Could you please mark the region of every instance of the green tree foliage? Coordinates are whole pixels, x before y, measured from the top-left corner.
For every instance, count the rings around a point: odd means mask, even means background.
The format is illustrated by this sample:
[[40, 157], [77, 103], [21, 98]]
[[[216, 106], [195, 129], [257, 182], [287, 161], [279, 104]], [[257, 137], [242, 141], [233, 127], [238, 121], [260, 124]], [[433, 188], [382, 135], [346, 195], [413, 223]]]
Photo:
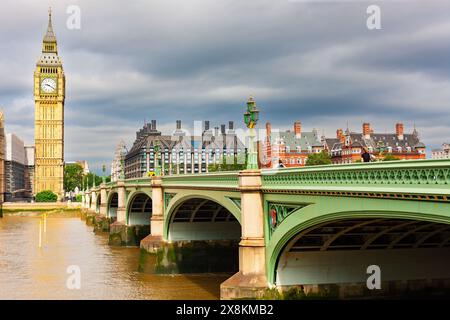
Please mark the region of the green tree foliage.
[[57, 198], [57, 195], [50, 190], [45, 190], [41, 192], [39, 192], [36, 196], [36, 202], [56, 202]]
[[83, 174], [83, 169], [81, 165], [76, 163], [74, 164], [69, 164], [65, 166], [64, 171], [64, 189], [67, 191], [74, 191], [77, 186], [81, 189]]
[[306, 166], [325, 165], [330, 164], [332, 163], [331, 158], [328, 152], [324, 151], [321, 151], [323, 152], [309, 154], [306, 162]]
[[[93, 186], [94, 176], [94, 174], [92, 173], [88, 173], [85, 177], [84, 183], [85, 182], [86, 184], [86, 178], [88, 182], [88, 186], [91, 187]], [[100, 186], [100, 185], [103, 181], [101, 176], [95, 175], [95, 184], [96, 186]], [[105, 180], [107, 180], [104, 182], [110, 182], [110, 178], [108, 175]]]
[[246, 167], [246, 155], [244, 154], [240, 154], [236, 156], [232, 156], [222, 157], [221, 163], [209, 165], [208, 168], [209, 172], [231, 171], [235, 171], [244, 170]]
[[389, 153], [385, 154], [382, 160], [383, 161], [391, 161], [400, 160], [400, 158], [396, 157], [391, 154], [387, 154]]

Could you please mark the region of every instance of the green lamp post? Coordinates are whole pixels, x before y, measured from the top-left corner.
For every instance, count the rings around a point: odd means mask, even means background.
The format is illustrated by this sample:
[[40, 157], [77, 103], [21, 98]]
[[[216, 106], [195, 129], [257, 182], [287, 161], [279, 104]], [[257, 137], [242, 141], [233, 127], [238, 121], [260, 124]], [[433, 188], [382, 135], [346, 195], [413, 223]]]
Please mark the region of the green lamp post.
[[249, 130], [249, 143], [247, 163], [247, 169], [258, 169], [257, 152], [254, 143], [255, 138], [255, 134], [254, 129], [256, 125], [259, 118], [259, 111], [256, 106], [256, 104], [252, 96], [250, 96], [247, 102], [247, 109], [244, 114], [244, 121], [246, 125]]
[[383, 141], [378, 141], [377, 146], [377, 147], [379, 154], [380, 157], [384, 157], [384, 152], [385, 152], [387, 148], [386, 149], [385, 145]]
[[105, 177], [106, 170], [106, 166], [104, 163], [102, 166], [103, 177], [102, 175], [102, 183], [105, 184], [106, 182], [106, 175]]
[[157, 139], [154, 143], [154, 167], [155, 175], [157, 176], [161, 176], [161, 168], [159, 162], [159, 157], [160, 145], [158, 140]]
[[96, 186], [95, 181], [95, 173], [93, 173], [93, 188], [97, 187]]

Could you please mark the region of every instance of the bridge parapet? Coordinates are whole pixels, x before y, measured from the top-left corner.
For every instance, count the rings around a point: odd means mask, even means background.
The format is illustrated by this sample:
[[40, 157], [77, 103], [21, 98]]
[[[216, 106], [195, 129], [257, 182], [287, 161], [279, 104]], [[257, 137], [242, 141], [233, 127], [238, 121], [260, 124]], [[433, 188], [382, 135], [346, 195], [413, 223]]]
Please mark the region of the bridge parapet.
[[151, 178], [149, 177], [141, 177], [143, 178], [139, 178], [129, 179], [125, 180], [125, 182], [127, 186], [132, 185], [150, 185], [151, 183]]
[[216, 190], [227, 189], [227, 190], [232, 189], [238, 190], [239, 186], [239, 172], [232, 171], [234, 172], [225, 172], [215, 173], [201, 174], [179, 175], [168, 176], [164, 176], [162, 183], [164, 188], [211, 188]]
[[415, 199], [419, 200], [450, 201], [450, 160], [420, 160], [416, 161], [398, 161], [354, 164], [346, 165], [320, 166], [277, 170], [273, 169], [262, 171], [263, 192], [299, 192], [307, 194], [350, 196], [360, 196]]

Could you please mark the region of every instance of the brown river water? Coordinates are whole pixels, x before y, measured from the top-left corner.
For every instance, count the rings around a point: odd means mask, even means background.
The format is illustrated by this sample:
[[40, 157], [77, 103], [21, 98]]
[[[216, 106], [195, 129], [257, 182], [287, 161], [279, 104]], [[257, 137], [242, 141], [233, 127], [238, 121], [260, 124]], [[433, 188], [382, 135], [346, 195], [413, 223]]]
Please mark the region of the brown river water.
[[[159, 299], [163, 300], [170, 299], [178, 300], [191, 299], [219, 299], [219, 285], [231, 275], [220, 274], [176, 275], [166, 275], [144, 274], [137, 271], [139, 258], [139, 248], [109, 247], [107, 234], [94, 234], [93, 227], [87, 225], [78, 217], [47, 217], [45, 224], [41, 217], [10, 216], [6, 215], [0, 220], [0, 299]], [[69, 266], [76, 266], [80, 272], [80, 289], [69, 289], [66, 283], [72, 274], [67, 272]], [[39, 244], [39, 229], [41, 228], [41, 248]]]

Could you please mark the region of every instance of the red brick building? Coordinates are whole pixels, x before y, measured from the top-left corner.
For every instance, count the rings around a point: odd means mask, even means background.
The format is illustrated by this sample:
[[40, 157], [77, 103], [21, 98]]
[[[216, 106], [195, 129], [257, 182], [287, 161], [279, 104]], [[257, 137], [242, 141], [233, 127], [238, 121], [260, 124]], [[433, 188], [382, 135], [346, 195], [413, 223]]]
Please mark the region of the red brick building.
[[261, 168], [271, 168], [278, 167], [280, 160], [285, 167], [299, 167], [305, 165], [309, 154], [321, 152], [324, 148], [319, 138], [316, 130], [309, 132], [303, 132], [302, 129], [301, 122], [298, 121], [294, 122], [293, 131], [289, 130], [285, 131], [273, 130], [270, 123], [266, 123], [266, 136], [263, 143], [259, 144], [260, 155], [259, 159]]
[[353, 163], [361, 160], [361, 154], [366, 150], [373, 155], [374, 159], [381, 159], [388, 154], [400, 159], [404, 160], [425, 159], [426, 155], [426, 146], [420, 141], [418, 132], [415, 128], [411, 134], [404, 134], [404, 127], [402, 123], [397, 123], [395, 127], [395, 133], [388, 133], [384, 134], [376, 133], [371, 128], [369, 123], [364, 123], [362, 127], [362, 133], [350, 132], [349, 128], [345, 132], [339, 128], [336, 133], [336, 138], [328, 138], [322, 137], [322, 142], [324, 147], [330, 154], [333, 163], [337, 164], [342, 163]]

